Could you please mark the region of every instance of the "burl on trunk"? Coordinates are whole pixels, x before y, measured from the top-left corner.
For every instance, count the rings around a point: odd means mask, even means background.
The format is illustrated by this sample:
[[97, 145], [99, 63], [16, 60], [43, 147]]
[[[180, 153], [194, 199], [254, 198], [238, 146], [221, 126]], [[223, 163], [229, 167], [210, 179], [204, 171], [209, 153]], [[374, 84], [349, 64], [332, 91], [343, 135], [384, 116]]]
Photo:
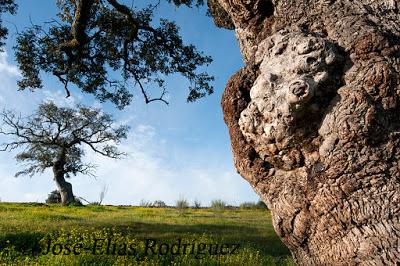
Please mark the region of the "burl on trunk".
[[235, 165], [239, 173], [248, 181], [271, 209], [275, 230], [290, 249], [298, 265], [397, 265], [400, 257], [400, 84], [400, 4], [395, 0], [308, 0], [209, 0], [208, 4], [217, 26], [235, 30], [246, 66], [231, 77], [224, 92], [222, 103], [225, 121], [229, 129]]

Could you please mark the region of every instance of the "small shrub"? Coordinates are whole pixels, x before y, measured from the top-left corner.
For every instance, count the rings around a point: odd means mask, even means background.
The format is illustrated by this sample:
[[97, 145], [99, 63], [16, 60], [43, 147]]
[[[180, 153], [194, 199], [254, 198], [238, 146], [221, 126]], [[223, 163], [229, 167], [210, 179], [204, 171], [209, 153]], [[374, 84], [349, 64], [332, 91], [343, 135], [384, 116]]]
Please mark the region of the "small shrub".
[[176, 208], [180, 214], [182, 214], [186, 211], [189, 206], [189, 204], [187, 200], [185, 199], [180, 199], [176, 201]]
[[45, 202], [48, 203], [61, 203], [61, 195], [59, 191], [57, 190], [53, 190], [55, 191], [50, 192], [50, 194], [48, 194], [48, 197]]
[[260, 199], [257, 203], [258, 210], [259, 209], [268, 209], [267, 205], [262, 201]]
[[162, 208], [167, 207], [167, 206], [164, 201], [159, 200], [155, 200], [157, 201], [154, 201], [152, 205], [153, 207]]
[[259, 200], [257, 203], [253, 202], [244, 202], [240, 204], [239, 208], [242, 209], [268, 209], [266, 205], [263, 201]]
[[152, 203], [148, 201], [141, 199], [143, 200], [141, 200], [139, 205], [141, 206], [139, 207], [152, 207]]
[[221, 212], [225, 209], [226, 205], [227, 204], [223, 201], [219, 199], [215, 200], [214, 199], [211, 203], [211, 207], [213, 210], [213, 211], [217, 212]]
[[197, 209], [201, 208], [201, 202], [197, 200], [195, 200], [193, 204], [193, 208]]

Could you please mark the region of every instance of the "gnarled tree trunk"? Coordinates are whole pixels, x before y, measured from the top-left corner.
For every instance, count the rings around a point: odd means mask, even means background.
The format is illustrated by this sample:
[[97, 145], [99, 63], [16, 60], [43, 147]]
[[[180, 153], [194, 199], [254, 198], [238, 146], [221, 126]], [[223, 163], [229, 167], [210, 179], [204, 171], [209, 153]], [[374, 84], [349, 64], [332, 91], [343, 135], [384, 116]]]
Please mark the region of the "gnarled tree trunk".
[[72, 185], [69, 182], [65, 181], [65, 171], [66, 157], [66, 152], [64, 148], [62, 148], [58, 156], [56, 161], [53, 166], [53, 169], [54, 179], [61, 196], [61, 204], [63, 205], [67, 205], [73, 202], [74, 201], [74, 197], [72, 189]]
[[229, 129], [235, 165], [238, 171], [253, 187], [272, 211], [275, 230], [290, 249], [298, 265], [397, 265], [400, 257], [400, 73], [400, 4], [395, 0], [219, 0], [209, 0], [208, 3], [217, 25], [235, 30], [246, 66], [231, 77], [224, 92], [222, 103], [225, 121]]

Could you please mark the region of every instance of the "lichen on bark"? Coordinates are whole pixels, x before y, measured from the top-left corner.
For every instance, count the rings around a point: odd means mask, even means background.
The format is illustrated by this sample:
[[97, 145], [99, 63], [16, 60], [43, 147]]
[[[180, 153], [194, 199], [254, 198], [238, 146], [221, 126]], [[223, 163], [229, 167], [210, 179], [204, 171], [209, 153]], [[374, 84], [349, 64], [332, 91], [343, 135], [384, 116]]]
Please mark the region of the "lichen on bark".
[[246, 66], [233, 75], [227, 84], [222, 100], [225, 121], [229, 129], [235, 165], [238, 171], [252, 186], [267, 204], [272, 213], [275, 230], [290, 249], [298, 265], [397, 265], [400, 257], [400, 133], [400, 74], [400, 25], [399, 4], [395, 1], [301, 0], [218, 0], [219, 6], [225, 10], [234, 26]]

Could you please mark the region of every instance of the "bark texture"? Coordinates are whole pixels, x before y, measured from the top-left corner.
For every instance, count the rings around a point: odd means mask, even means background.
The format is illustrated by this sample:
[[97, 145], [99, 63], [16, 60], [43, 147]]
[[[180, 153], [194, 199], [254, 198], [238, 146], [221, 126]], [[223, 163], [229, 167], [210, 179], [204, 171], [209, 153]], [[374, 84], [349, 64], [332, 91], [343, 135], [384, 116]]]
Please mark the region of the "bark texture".
[[233, 75], [226, 86], [222, 101], [225, 121], [229, 129], [235, 165], [238, 171], [253, 187], [272, 211], [275, 230], [292, 252], [296, 262], [300, 265], [400, 265], [400, 44], [400, 4], [394, 0], [289, 0], [212, 0], [209, 5], [217, 25], [227, 28], [234, 26], [246, 66]]
[[74, 201], [74, 197], [71, 183], [70, 183], [65, 180], [65, 176], [66, 172], [65, 170], [66, 160], [66, 149], [62, 147], [53, 166], [54, 182], [55, 180], [56, 184], [61, 196], [61, 204], [64, 205], [68, 205]]

